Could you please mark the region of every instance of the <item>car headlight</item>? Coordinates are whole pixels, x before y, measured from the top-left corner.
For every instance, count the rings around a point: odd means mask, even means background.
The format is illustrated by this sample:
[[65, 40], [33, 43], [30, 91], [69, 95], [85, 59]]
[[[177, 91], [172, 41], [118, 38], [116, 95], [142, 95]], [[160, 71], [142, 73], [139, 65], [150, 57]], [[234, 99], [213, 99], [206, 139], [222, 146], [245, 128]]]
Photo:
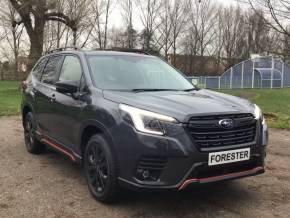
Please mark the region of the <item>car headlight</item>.
[[255, 119], [260, 119], [262, 116], [262, 112], [260, 108], [255, 104], [254, 105], [254, 113]]
[[176, 119], [172, 117], [152, 112], [144, 110], [130, 106], [122, 104], [119, 105], [120, 110], [129, 114], [131, 118], [136, 129], [141, 132], [159, 135], [164, 135], [165, 133], [164, 129], [162, 126], [162, 122], [178, 123]]
[[256, 120], [262, 119], [260, 120], [262, 120], [262, 124], [265, 124], [265, 119], [261, 110], [255, 103], [254, 106], [254, 115]]

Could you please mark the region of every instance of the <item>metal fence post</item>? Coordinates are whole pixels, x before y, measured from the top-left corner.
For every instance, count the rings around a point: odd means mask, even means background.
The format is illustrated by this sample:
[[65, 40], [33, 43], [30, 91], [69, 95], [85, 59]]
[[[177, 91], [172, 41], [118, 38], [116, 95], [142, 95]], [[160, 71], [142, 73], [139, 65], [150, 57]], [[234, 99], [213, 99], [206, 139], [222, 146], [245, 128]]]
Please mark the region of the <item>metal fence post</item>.
[[272, 63], [271, 76], [271, 89], [273, 89], [273, 79], [274, 65], [275, 65], [274, 61], [274, 57], [272, 55]]
[[252, 90], [254, 87], [254, 75], [255, 63], [255, 59], [252, 60], [253, 64], [252, 75]]
[[285, 64], [286, 63], [282, 62], [282, 69], [281, 82], [281, 88], [285, 87], [284, 86], [284, 76]]
[[222, 84], [220, 83], [221, 77], [219, 75], [218, 80], [218, 88], [220, 91], [221, 87], [220, 85]]
[[243, 82], [244, 78], [244, 60], [242, 64], [242, 69], [241, 82], [241, 88], [243, 89], [244, 88], [243, 84], [244, 80]]
[[230, 89], [232, 89], [232, 85], [233, 71], [233, 67], [231, 68], [230, 77]]

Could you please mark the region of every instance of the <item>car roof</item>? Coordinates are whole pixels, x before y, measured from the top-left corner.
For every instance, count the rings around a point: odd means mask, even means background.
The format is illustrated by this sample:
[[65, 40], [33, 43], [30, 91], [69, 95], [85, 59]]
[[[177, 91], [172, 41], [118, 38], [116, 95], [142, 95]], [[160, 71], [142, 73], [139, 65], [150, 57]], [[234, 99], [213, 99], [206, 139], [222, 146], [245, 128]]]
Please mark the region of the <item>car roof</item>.
[[132, 51], [128, 50], [121, 51], [103, 50], [82, 50], [73, 48], [68, 50], [65, 47], [64, 49], [60, 48], [60, 49], [53, 50], [49, 52], [45, 55], [42, 57], [48, 56], [60, 54], [83, 54], [89, 56], [103, 55], [114, 56], [130, 56], [149, 57], [155, 57], [146, 52], [141, 51], [143, 50], [133, 49]]
[[117, 51], [105, 51], [99, 50], [101, 51], [84, 51], [85, 54], [89, 56], [92, 55], [108, 55], [108, 56], [112, 55], [116, 56], [114, 55], [125, 56], [139, 56], [150, 57], [154, 57], [154, 56], [142, 53], [134, 52], [127, 52], [123, 51], [125, 52]]

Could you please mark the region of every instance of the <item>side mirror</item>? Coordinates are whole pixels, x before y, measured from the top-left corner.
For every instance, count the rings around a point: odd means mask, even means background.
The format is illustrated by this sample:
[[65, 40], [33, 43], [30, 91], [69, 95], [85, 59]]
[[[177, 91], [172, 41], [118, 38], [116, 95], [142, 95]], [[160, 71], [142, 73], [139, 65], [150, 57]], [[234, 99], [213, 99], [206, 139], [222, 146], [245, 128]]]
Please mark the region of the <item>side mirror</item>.
[[194, 86], [198, 86], [198, 79], [193, 78], [191, 81], [191, 82]]
[[60, 81], [55, 84], [56, 88], [57, 91], [61, 93], [65, 93], [70, 94], [76, 93], [78, 90], [78, 85], [76, 81], [72, 81], [68, 80], [66, 81]]

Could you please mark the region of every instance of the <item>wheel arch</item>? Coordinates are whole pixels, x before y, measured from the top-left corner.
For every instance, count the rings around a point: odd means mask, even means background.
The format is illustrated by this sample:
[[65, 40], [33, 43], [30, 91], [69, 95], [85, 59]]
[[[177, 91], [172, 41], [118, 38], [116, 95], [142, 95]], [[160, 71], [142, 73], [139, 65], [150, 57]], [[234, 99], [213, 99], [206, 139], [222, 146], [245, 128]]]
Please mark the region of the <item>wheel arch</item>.
[[111, 134], [107, 128], [103, 125], [97, 121], [91, 120], [89, 120], [83, 125], [80, 132], [79, 143], [80, 146], [79, 149], [80, 156], [83, 157], [83, 154], [85, 150], [86, 146], [87, 143], [92, 136], [96, 134], [102, 134], [108, 142], [108, 143], [113, 151], [114, 149], [114, 143], [113, 138]]
[[22, 109], [21, 113], [22, 112], [21, 116], [22, 114], [22, 123], [24, 127], [24, 123], [25, 117], [29, 112], [32, 112], [34, 115], [34, 111], [33, 108], [30, 104], [26, 103], [28, 104], [23, 105]]

